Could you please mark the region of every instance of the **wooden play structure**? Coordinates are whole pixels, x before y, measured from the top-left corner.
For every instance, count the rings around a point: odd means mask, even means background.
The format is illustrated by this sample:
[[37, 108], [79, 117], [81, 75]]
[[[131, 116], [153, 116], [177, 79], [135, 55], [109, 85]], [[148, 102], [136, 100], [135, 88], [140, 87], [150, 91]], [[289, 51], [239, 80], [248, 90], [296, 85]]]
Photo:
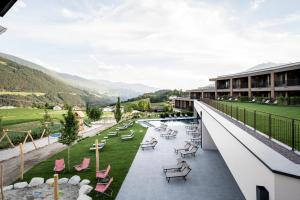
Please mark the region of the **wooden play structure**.
[[24, 141], [22, 142], [23, 144], [24, 145], [27, 141], [29, 137], [30, 139], [33, 144], [36, 150], [37, 148], [37, 147], [33, 138], [31, 134], [31, 130], [27, 131], [14, 131], [6, 129], [5, 130], [4, 128], [3, 133], [0, 139], [0, 143], [4, 138], [8, 138], [7, 139], [9, 143], [12, 148], [16, 146], [12, 143], [12, 142], [10, 138], [8, 133], [10, 132], [19, 133], [25, 133], [26, 135]]
[[96, 152], [95, 150], [96, 154], [95, 157], [96, 155], [96, 172], [99, 171], [99, 148], [98, 144], [99, 146], [98, 140], [97, 138], [95, 142], [96, 146]]

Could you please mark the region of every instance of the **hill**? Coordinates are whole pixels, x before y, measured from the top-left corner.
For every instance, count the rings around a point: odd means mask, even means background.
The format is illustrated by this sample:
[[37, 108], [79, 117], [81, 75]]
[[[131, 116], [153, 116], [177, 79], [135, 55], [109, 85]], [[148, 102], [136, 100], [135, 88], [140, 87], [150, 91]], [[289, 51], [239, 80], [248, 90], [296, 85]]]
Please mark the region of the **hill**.
[[141, 84], [132, 84], [120, 82], [115, 82], [104, 80], [93, 80], [87, 79], [77, 76], [64, 73], [60, 73], [56, 72], [34, 63], [18, 57], [3, 53], [0, 53], [0, 57], [13, 61], [18, 64], [32, 68], [40, 71], [46, 74], [67, 84], [81, 89], [86, 90], [92, 91], [107, 97], [109, 99], [114, 99], [115, 102], [115, 97], [120, 96], [122, 100], [126, 100], [140, 95], [158, 90], [159, 89], [151, 87]]
[[109, 98], [103, 96], [101, 100], [101, 95], [84, 90], [79, 89], [71, 86], [43, 72], [26, 66], [5, 58], [0, 58], [0, 105], [30, 106], [34, 103], [39, 104], [45, 104], [46, 102], [53, 103], [85, 104], [86, 101], [93, 102], [101, 103], [105, 102], [108, 103]]

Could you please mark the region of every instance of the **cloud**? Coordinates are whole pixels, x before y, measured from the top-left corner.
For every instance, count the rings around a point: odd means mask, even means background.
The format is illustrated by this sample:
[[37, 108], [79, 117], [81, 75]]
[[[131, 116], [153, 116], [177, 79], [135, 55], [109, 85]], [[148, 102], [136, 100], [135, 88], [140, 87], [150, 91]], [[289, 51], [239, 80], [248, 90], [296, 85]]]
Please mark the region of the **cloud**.
[[266, 0], [251, 0], [251, 7], [252, 9], [256, 9], [260, 7], [265, 1]]
[[28, 5], [22, 0], [18, 0], [20, 1], [17, 1], [13, 7], [13, 10], [16, 12], [20, 12], [18, 11], [26, 7]]
[[[10, 48], [14, 43], [18, 51], [22, 50], [32, 57], [42, 56], [40, 59], [52, 66], [60, 66], [61, 71], [97, 79], [108, 79], [114, 81], [139, 82], [162, 88], [191, 88], [205, 85], [210, 77], [240, 71], [263, 62], [278, 62], [283, 63], [297, 61], [300, 48], [300, 38], [298, 34], [285, 29], [274, 31], [267, 28], [274, 26], [280, 26], [287, 23], [298, 22], [300, 16], [296, 13], [290, 13], [275, 19], [256, 19], [249, 22], [243, 14], [243, 10], [235, 10], [231, 7], [226, 7], [221, 4], [213, 4], [208, 1], [186, 0], [148, 0], [142, 1], [138, 0], [110, 1], [106, 5], [101, 1], [82, 0], [80, 6], [72, 1], [58, 6], [58, 16], [53, 16], [53, 13], [47, 13], [27, 23], [20, 20], [10, 22], [10, 34], [4, 34], [6, 41], [2, 40], [0, 49]], [[253, 8], [258, 8], [263, 1], [253, 1]], [[249, 16], [253, 15], [257, 12], [249, 12]], [[31, 43], [23, 45], [25, 40]], [[23, 31], [27, 34], [19, 34]]]

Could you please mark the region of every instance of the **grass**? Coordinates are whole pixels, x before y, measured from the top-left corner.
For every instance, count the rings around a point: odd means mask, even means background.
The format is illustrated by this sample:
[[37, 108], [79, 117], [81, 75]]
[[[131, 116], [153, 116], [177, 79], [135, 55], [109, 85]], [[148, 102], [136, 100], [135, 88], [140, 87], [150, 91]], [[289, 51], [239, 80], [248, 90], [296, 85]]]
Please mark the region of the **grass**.
[[[294, 148], [300, 151], [300, 107], [292, 106], [288, 106], [268, 105], [252, 103], [229, 102], [221, 101], [214, 101], [218, 104], [217, 108], [223, 112], [244, 123], [252, 127], [254, 127], [261, 132], [291, 147], [293, 146], [293, 135], [294, 137]], [[295, 119], [297, 120], [292, 120], [292, 118]], [[216, 107], [216, 105], [213, 106]]]
[[[103, 150], [100, 151], [100, 169], [105, 169], [109, 163], [112, 168], [110, 175], [114, 180], [111, 188], [113, 189], [113, 197], [109, 199], [115, 199], [116, 196], [127, 174], [141, 142], [147, 129], [135, 123], [131, 129], [135, 131], [135, 138], [130, 141], [126, 141], [122, 142], [120, 137], [109, 138], [106, 145]], [[61, 177], [70, 177], [74, 175], [79, 175], [83, 179], [87, 179], [91, 180], [91, 186], [95, 187], [96, 183], [95, 174], [95, 151], [89, 151], [89, 147], [95, 142], [95, 139], [101, 140], [109, 131], [113, 131], [118, 125], [104, 131], [102, 131], [100, 135], [88, 138], [72, 146], [71, 151], [71, 166], [73, 166], [80, 163], [84, 157], [90, 157], [91, 159], [90, 169], [84, 172], [77, 172], [72, 169], [71, 172], [65, 172], [59, 176]], [[24, 180], [29, 181], [34, 177], [44, 177], [45, 179], [53, 177], [53, 169], [55, 160], [60, 158], [64, 158], [67, 163], [67, 150], [63, 150], [45, 161], [40, 163], [25, 173]], [[94, 190], [90, 195], [93, 199], [96, 198]], [[121, 131], [121, 134], [128, 134], [129, 130]]]
[[[43, 117], [44, 113], [44, 109], [28, 108], [15, 108], [13, 109], [0, 109], [0, 116], [2, 116], [4, 126], [11, 125], [28, 122], [37, 121], [41, 120]], [[53, 119], [58, 120], [62, 119], [62, 114], [66, 113], [66, 111], [65, 110], [57, 111], [52, 110], [48, 110], [48, 113]]]
[[285, 116], [286, 117], [300, 119], [300, 106], [287, 106], [271, 105], [254, 103], [232, 102], [222, 102], [228, 105], [239, 106], [237, 107], [244, 108], [254, 110], [261, 111], [274, 114], [277, 115]]

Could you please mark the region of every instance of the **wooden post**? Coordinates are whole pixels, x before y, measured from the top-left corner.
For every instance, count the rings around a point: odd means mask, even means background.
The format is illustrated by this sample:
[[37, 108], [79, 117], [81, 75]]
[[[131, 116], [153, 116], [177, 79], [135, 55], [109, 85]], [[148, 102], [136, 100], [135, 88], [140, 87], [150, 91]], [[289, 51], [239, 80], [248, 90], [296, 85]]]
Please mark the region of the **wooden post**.
[[29, 130], [28, 133], [29, 137], [30, 137], [35, 148], [36, 150], [37, 148], [37, 147], [31, 134], [31, 130]]
[[58, 200], [59, 199], [59, 195], [58, 182], [58, 174], [54, 174], [54, 200]]
[[96, 147], [96, 171], [99, 171], [99, 149], [97, 148], [99, 148], [98, 144], [98, 140], [97, 138], [95, 143]]
[[3, 166], [1, 163], [0, 168], [0, 187], [1, 195], [1, 199], [4, 200], [4, 196], [3, 185], [4, 185], [3, 180]]
[[21, 143], [19, 144], [20, 150], [20, 179], [23, 180], [24, 168], [24, 159], [23, 144]]

